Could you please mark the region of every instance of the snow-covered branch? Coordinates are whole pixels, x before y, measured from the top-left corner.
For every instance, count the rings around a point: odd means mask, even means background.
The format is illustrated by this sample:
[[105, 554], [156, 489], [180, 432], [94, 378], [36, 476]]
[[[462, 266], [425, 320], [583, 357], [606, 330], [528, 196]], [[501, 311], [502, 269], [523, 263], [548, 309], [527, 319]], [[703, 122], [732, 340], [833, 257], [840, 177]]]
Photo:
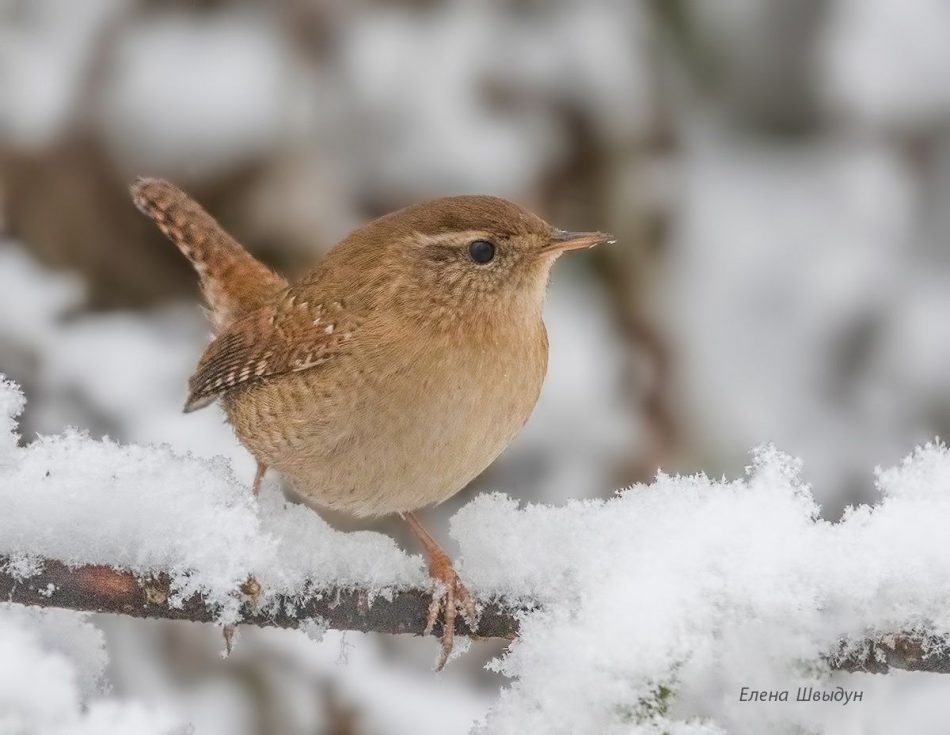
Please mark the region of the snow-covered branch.
[[[141, 576], [102, 565], [69, 566], [56, 560], [28, 560], [29, 576], [23, 579], [20, 561], [0, 556], [0, 600], [24, 604], [84, 611], [115, 613], [136, 617], [211, 622], [218, 620], [217, 607], [198, 592], [185, 599], [176, 599], [172, 586], [172, 576], [166, 573]], [[250, 579], [240, 588], [245, 601], [240, 611], [241, 624], [295, 628], [316, 620], [331, 629], [398, 634], [423, 634], [430, 595], [423, 589], [404, 590], [385, 595], [376, 595], [365, 590], [339, 588], [277, 600], [265, 611], [254, 605], [257, 583]], [[486, 638], [512, 638], [517, 634], [518, 622], [512, 612], [494, 604], [486, 604], [479, 618], [477, 631], [472, 632], [460, 618], [457, 623], [457, 634]], [[441, 633], [437, 623], [436, 636]]]
[[[798, 691], [814, 692], [832, 705], [835, 687], [876, 686], [865, 677], [837, 671], [950, 671], [950, 561], [945, 540], [950, 521], [950, 450], [936, 442], [916, 450], [898, 467], [877, 472], [878, 503], [850, 508], [834, 523], [822, 518], [798, 461], [769, 446], [757, 450], [744, 476], [734, 480], [659, 475], [652, 484], [630, 487], [608, 500], [570, 501], [561, 506], [522, 503], [501, 494], [480, 494], [453, 515], [449, 530], [460, 551], [456, 562], [469, 588], [482, 600], [497, 603], [486, 612], [479, 634], [509, 636], [517, 629], [516, 643], [491, 667], [511, 678], [511, 687], [489, 712], [487, 728], [495, 733], [563, 728], [595, 733], [649, 721], [656, 731], [684, 732], [705, 715], [695, 700], [722, 702], [726, 718], [741, 718], [745, 691], [766, 692], [766, 705], [788, 704], [786, 715], [805, 729], [811, 715], [792, 700]], [[121, 445], [73, 431], [19, 445], [15, 418], [24, 401], [14, 386], [0, 383], [0, 597], [16, 602], [235, 624], [330, 627], [420, 633], [429, 583], [421, 556], [406, 554], [385, 534], [337, 532], [310, 509], [288, 501], [271, 485], [255, 499], [225, 461], [200, 459], [159, 446]]]
[[[0, 599], [21, 604], [84, 611], [113, 613], [145, 618], [214, 622], [217, 618], [214, 606], [199, 594], [173, 604], [174, 595], [169, 574], [141, 576], [100, 565], [70, 566], [55, 560], [30, 560], [30, 576], [24, 580], [20, 575], [20, 561], [0, 556]], [[317, 620], [330, 629], [399, 634], [423, 634], [430, 595], [424, 590], [406, 590], [372, 600], [366, 591], [337, 589], [311, 596], [304, 602], [290, 598], [271, 612], [263, 612], [253, 604], [256, 583], [250, 580], [241, 587], [247, 600], [241, 610], [241, 624], [295, 628]], [[828, 661], [835, 670], [887, 673], [890, 668], [950, 674], [950, 653], [940, 641], [913, 634], [893, 634], [867, 640], [862, 648], [849, 644], [844, 655], [830, 655]], [[492, 602], [483, 608], [475, 636], [482, 638], [515, 638], [519, 625], [517, 615]], [[457, 621], [458, 635], [474, 635], [461, 619]]]

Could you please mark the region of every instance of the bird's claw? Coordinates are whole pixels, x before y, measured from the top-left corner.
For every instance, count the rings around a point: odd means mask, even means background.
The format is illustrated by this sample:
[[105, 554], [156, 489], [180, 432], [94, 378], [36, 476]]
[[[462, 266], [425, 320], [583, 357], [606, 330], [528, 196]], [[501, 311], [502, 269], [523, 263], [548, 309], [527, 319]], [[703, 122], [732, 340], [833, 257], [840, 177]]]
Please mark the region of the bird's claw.
[[431, 602], [429, 606], [425, 631], [426, 635], [431, 634], [441, 612], [443, 612], [440, 659], [435, 670], [442, 671], [453, 649], [456, 617], [459, 611], [471, 630], [475, 632], [477, 624], [477, 612], [473, 599], [446, 555], [435, 555], [430, 562], [430, 574], [435, 582]]

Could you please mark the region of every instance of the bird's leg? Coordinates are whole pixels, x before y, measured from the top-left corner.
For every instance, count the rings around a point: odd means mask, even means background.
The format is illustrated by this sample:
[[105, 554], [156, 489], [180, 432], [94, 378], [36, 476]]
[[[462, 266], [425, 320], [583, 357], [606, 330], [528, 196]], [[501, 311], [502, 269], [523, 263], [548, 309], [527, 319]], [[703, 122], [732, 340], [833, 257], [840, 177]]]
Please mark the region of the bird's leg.
[[439, 615], [440, 610], [444, 610], [443, 628], [441, 640], [442, 650], [437, 670], [443, 669], [453, 648], [457, 609], [460, 609], [464, 618], [473, 632], [476, 628], [476, 609], [472, 598], [456, 572], [447, 554], [413, 514], [407, 512], [402, 515], [412, 531], [422, 544], [428, 557], [429, 574], [437, 583], [428, 612], [425, 634], [430, 634]]
[[252, 487], [252, 492], [255, 497], [259, 495], [260, 488], [264, 477], [268, 468], [265, 464], [258, 462], [257, 468]]

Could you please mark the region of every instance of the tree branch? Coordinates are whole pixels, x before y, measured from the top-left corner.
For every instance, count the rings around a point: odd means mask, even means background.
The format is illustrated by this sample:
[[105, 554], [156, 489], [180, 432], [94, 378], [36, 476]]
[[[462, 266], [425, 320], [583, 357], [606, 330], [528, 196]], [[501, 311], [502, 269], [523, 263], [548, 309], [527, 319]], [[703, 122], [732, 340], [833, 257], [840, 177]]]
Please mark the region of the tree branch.
[[[170, 577], [166, 574], [142, 577], [106, 566], [91, 565], [71, 567], [57, 560], [43, 560], [38, 563], [38, 572], [24, 579], [14, 574], [10, 558], [0, 556], [0, 599], [20, 604], [161, 619], [215, 622], [215, 612], [201, 596], [195, 594], [176, 607], [170, 605]], [[332, 629], [399, 634], [423, 635], [430, 594], [423, 590], [411, 590], [394, 593], [390, 600], [378, 596], [370, 605], [366, 591], [333, 589], [303, 602], [295, 599], [276, 606], [280, 613], [265, 613], [256, 608], [251, 600], [253, 582], [242, 591], [250, 594], [242, 609], [241, 624], [293, 628], [315, 618], [321, 618]], [[887, 673], [890, 668], [921, 672], [950, 673], [950, 649], [940, 641], [918, 633], [899, 633], [868, 640], [861, 654], [844, 654], [844, 647], [828, 658], [833, 669], [852, 672]], [[517, 636], [519, 625], [515, 611], [490, 603], [485, 605], [477, 630], [473, 633], [461, 619], [457, 619], [457, 634], [483, 638], [513, 638]], [[438, 624], [432, 634], [441, 635]]]
[[[40, 560], [38, 572], [23, 580], [13, 573], [9, 558], [0, 556], [0, 599], [21, 604], [95, 612], [114, 613], [143, 618], [216, 622], [215, 612], [198, 594], [188, 598], [179, 606], [170, 606], [170, 577], [166, 574], [142, 577], [106, 566], [91, 565], [71, 567], [57, 560]], [[431, 595], [425, 590], [409, 590], [394, 593], [389, 600], [378, 595], [371, 603], [366, 591], [332, 589], [305, 601], [294, 599], [275, 606], [280, 611], [274, 614], [262, 612], [253, 605], [250, 593], [242, 609], [241, 624], [295, 628], [304, 622], [319, 617], [332, 629], [423, 635]], [[492, 603], [485, 605], [475, 636], [483, 638], [515, 638], [519, 623], [511, 611]], [[459, 635], [474, 635], [459, 617], [456, 627]], [[441, 628], [438, 622], [432, 634], [441, 635]], [[252, 593], [247, 584], [243, 592]]]

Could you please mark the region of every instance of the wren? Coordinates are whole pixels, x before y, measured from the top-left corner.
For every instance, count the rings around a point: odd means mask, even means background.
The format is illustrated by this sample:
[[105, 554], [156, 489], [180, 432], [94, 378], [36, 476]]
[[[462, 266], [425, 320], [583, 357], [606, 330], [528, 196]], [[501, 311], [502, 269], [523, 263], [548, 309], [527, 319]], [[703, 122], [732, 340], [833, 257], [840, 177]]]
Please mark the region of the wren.
[[308, 273], [292, 285], [254, 258], [191, 198], [164, 180], [140, 179], [132, 188], [134, 202], [176, 244], [198, 272], [215, 335], [190, 381], [186, 412], [220, 400], [237, 437], [258, 461], [255, 494], [268, 467], [277, 470], [299, 494], [316, 505], [362, 516], [400, 514], [428, 552], [430, 576], [438, 581], [427, 621], [427, 633], [444, 610], [440, 670], [451, 652], [457, 609], [473, 627], [475, 604], [445, 553], [412, 512], [443, 501], [460, 491], [506, 448], [526, 422], [538, 399], [547, 368], [548, 342], [541, 312], [551, 266], [562, 253], [613, 241], [601, 232], [575, 233], [556, 229], [524, 207], [494, 196], [454, 196], [427, 201], [378, 218], [345, 237]]

